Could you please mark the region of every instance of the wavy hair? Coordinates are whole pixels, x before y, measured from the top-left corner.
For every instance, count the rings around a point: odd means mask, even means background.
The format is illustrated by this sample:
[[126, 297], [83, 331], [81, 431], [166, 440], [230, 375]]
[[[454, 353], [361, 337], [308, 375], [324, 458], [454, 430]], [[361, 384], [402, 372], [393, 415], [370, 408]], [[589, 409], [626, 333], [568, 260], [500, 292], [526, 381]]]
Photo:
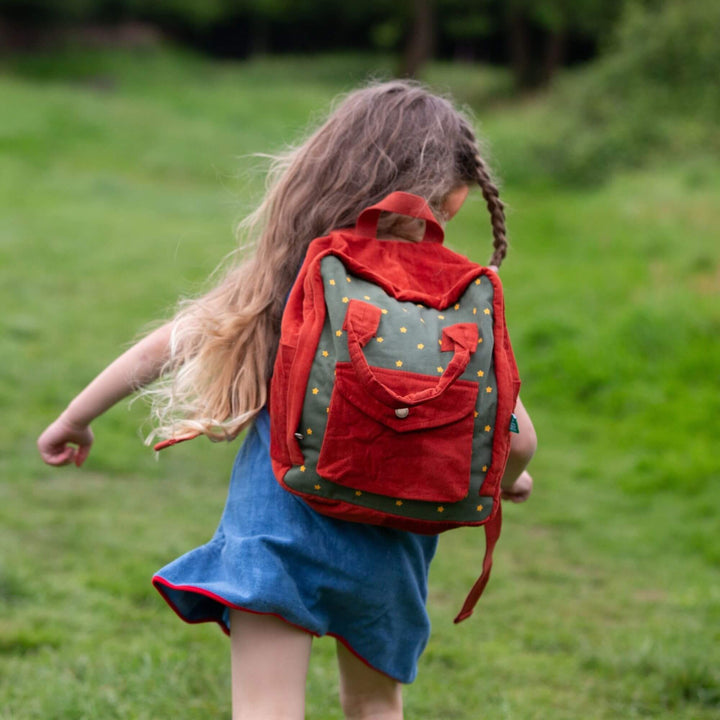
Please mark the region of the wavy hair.
[[[490, 214], [494, 249], [490, 263], [499, 266], [506, 252], [504, 208], [481, 153], [469, 118], [444, 98], [409, 80], [370, 84], [345, 96], [324, 122], [304, 143], [273, 159], [265, 196], [259, 207], [240, 224], [239, 234], [253, 251], [233, 263], [217, 286], [201, 297], [182, 301], [173, 320], [169, 359], [157, 384], [147, 390], [156, 424], [152, 437], [169, 438], [198, 433], [215, 440], [235, 438], [266, 403], [269, 379], [275, 357], [284, 305], [310, 241], [337, 228], [353, 226], [360, 212], [396, 189], [422, 196], [442, 222], [442, 204], [450, 192], [464, 184], [479, 184]], [[377, 232], [414, 239], [413, 227], [397, 215], [384, 214]]]

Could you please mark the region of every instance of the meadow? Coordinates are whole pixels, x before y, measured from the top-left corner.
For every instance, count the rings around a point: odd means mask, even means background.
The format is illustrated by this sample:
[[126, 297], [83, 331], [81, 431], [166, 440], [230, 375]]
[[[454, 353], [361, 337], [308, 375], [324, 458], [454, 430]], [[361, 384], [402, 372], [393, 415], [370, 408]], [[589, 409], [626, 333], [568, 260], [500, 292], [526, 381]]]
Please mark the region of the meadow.
[[[271, 59], [218, 65], [164, 50], [140, 55], [106, 53], [27, 58], [0, 63], [0, 401], [4, 426], [0, 444], [0, 720], [229, 717], [229, 645], [215, 625], [185, 626], [149, 585], [155, 569], [211, 537], [223, 506], [229, 469], [237, 444], [188, 443], [156, 457], [142, 442], [147, 410], [141, 402], [120, 404], [93, 425], [97, 443], [83, 469], [45, 467], [35, 451], [35, 438], [84, 384], [146, 328], [169, 315], [178, 296], [200, 292], [217, 263], [235, 248], [234, 226], [262, 195], [265, 161], [252, 153], [274, 151], [298, 139], [337, 93], [389, 68], [377, 59], [357, 57]], [[531, 466], [537, 488], [528, 504], [507, 507], [492, 579], [472, 619], [456, 627], [451, 620], [479, 571], [484, 533], [468, 529], [444, 535], [432, 571], [429, 605], [434, 631], [416, 682], [404, 691], [407, 718], [585, 720], [637, 718], [709, 720], [720, 715], [720, 547], [718, 543], [720, 375], [720, 167], [711, 155], [659, 157], [645, 167], [617, 172], [603, 183], [573, 185], [524, 171], [523, 151], [553, 116], [542, 97], [512, 99], [502, 75], [488, 69], [437, 64], [429, 68], [429, 82], [472, 104], [503, 184], [512, 246], [503, 271], [510, 329], [523, 380], [523, 397], [538, 430], [540, 449]], [[339, 719], [333, 641], [317, 640], [309, 677], [308, 719]], [[488, 259], [491, 239], [486, 211], [478, 195], [448, 227], [448, 244], [479, 262]]]

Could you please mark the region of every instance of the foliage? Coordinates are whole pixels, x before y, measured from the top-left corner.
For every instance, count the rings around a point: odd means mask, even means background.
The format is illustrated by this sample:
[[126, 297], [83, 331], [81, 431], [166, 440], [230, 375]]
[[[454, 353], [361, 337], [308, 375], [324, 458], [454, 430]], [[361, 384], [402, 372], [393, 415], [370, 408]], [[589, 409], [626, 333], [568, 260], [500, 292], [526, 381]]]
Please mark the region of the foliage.
[[[227, 639], [213, 626], [185, 626], [167, 609], [148, 582], [153, 571], [172, 558], [209, 538], [222, 509], [234, 447], [198, 442], [179, 447], [155, 461], [137, 436], [145, 408], [118, 406], [94, 424], [96, 445], [84, 469], [42, 467], [33, 440], [66, 401], [144, 325], [165, 314], [179, 293], [196, 292], [221, 257], [233, 248], [232, 227], [261, 194], [263, 177], [250, 153], [275, 149], [296, 138], [330, 98], [376, 68], [374, 57], [291, 58], [213, 65], [186, 55], [101, 53], [40, 57], [2, 68], [0, 88], [7, 110], [0, 115], [0, 267], [11, 268], [0, 287], [0, 401], [7, 420], [0, 442], [0, 719], [185, 718], [229, 717], [229, 667]], [[533, 467], [537, 490], [527, 506], [508, 506], [492, 580], [473, 618], [457, 628], [450, 622], [481, 561], [483, 534], [471, 529], [444, 536], [431, 576], [430, 607], [434, 631], [416, 683], [405, 690], [408, 717], [591, 720], [642, 717], [666, 720], [712, 720], [720, 710], [720, 558], [716, 541], [720, 478], [716, 441], [720, 322], [718, 248], [720, 174], [715, 164], [674, 160], [662, 172], [620, 175], [601, 188], [556, 190], [512, 184], [502, 190], [510, 208], [511, 254], [503, 268], [510, 328], [524, 382], [523, 395], [541, 437]], [[546, 118], [512, 104], [482, 115], [484, 129], [502, 166], [507, 151], [546, 131]], [[310, 672], [308, 718], [339, 720], [333, 642], [317, 641]], [[451, 245], [483, 261], [490, 247], [489, 219], [478, 197], [448, 226]], [[458, 65], [430, 67], [434, 83], [483, 95], [482, 78], [496, 83], [494, 74]]]
[[546, 115], [545, 132], [527, 146], [516, 150], [521, 162], [516, 165], [519, 174], [549, 176], [565, 182], [593, 182], [605, 178], [616, 168], [639, 166], [668, 155], [699, 155], [720, 151], [720, 84], [716, 81], [720, 70], [720, 46], [717, 42], [716, 28], [720, 26], [720, 5], [713, 0], [688, 0], [647, 5], [633, 4], [628, 9], [603, 58], [591, 67], [567, 76], [535, 111]]

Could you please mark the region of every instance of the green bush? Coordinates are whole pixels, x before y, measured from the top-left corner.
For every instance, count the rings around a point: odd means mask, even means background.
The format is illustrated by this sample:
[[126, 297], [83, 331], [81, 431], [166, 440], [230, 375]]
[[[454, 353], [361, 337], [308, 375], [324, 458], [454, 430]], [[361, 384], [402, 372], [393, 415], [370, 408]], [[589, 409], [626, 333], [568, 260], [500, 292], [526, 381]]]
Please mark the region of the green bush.
[[542, 135], [532, 139], [525, 160], [512, 165], [510, 174], [519, 176], [548, 175], [561, 182], [588, 183], [607, 177], [613, 170], [644, 165], [660, 158], [706, 153], [720, 149], [720, 84], [717, 80], [720, 69], [720, 45], [717, 41], [717, 29], [720, 25], [720, 4], [712, 0], [669, 0], [658, 5], [630, 4], [604, 56], [592, 66], [565, 77], [551, 93], [543, 106]]

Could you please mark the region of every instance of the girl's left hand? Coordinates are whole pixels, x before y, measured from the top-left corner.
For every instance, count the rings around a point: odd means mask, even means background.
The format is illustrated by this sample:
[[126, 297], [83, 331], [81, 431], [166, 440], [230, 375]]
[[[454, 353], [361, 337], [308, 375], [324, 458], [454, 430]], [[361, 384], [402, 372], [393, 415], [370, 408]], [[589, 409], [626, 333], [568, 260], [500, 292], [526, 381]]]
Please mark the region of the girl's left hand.
[[89, 426], [76, 426], [66, 420], [61, 416], [44, 431], [37, 441], [38, 448], [42, 458], [47, 464], [55, 466], [67, 465], [73, 463], [78, 467], [82, 465], [89, 454], [94, 438]]

